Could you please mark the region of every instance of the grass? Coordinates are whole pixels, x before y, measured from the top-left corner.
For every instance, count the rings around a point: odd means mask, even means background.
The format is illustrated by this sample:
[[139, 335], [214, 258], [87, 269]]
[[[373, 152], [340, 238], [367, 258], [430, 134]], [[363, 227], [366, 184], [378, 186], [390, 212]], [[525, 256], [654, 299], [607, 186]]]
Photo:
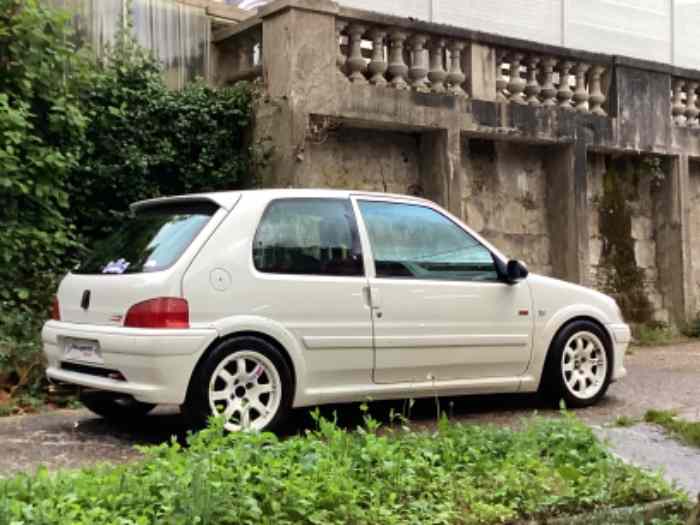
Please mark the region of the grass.
[[628, 416], [623, 416], [618, 416], [614, 421], [613, 425], [619, 427], [631, 427], [635, 425], [641, 421], [637, 418], [635, 418]]
[[647, 422], [659, 425], [688, 445], [700, 448], [700, 422], [691, 422], [678, 418], [674, 412], [668, 411], [650, 410], [646, 412], [644, 419]]
[[190, 439], [186, 448], [174, 442], [145, 449], [145, 460], [129, 465], [100, 467], [52, 474], [45, 471], [0, 481], [0, 524], [21, 523], [28, 525], [116, 523], [125, 525], [159, 523], [172, 525], [199, 524], [353, 524], [357, 525], [440, 524], [499, 524], [523, 519], [574, 514], [600, 508], [633, 505], [670, 497], [685, 498], [660, 477], [637, 469], [612, 456], [585, 425], [568, 415], [558, 420], [531, 419], [518, 431], [490, 426], [451, 424], [443, 417], [435, 432], [414, 432], [405, 426], [379, 429], [381, 425], [367, 416], [362, 427], [350, 432], [316, 415], [318, 429], [283, 441], [270, 434], [241, 434], [223, 435], [219, 421]]
[[652, 346], [669, 344], [674, 342], [678, 339], [676, 335], [670, 327], [664, 324], [655, 323], [657, 324], [639, 325], [636, 329], [636, 344], [640, 346]]

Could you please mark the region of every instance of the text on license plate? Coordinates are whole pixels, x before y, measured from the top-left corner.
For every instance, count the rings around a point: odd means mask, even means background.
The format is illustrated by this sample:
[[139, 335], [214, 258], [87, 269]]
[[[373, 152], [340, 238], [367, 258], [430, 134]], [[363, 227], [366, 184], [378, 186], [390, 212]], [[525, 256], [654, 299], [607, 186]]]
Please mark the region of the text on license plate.
[[64, 339], [64, 360], [76, 361], [100, 364], [105, 363], [101, 355], [98, 341], [69, 338]]

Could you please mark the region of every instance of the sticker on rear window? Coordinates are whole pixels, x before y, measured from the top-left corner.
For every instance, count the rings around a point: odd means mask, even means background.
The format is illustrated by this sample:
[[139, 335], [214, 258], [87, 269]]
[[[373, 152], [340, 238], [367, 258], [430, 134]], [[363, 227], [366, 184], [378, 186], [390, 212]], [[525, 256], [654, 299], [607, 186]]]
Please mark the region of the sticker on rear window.
[[130, 263], [122, 258], [115, 261], [109, 262], [102, 270], [102, 274], [123, 274], [129, 268]]

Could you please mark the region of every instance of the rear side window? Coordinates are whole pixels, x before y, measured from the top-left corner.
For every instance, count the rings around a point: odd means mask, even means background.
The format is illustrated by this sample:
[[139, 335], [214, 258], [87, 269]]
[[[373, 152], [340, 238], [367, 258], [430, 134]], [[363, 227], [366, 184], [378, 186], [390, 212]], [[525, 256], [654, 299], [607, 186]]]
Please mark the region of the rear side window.
[[206, 225], [218, 208], [215, 204], [207, 202], [195, 202], [186, 204], [153, 206], [140, 211], [125, 221], [113, 235], [96, 245], [88, 259], [73, 272], [79, 274], [94, 274], [115, 275], [154, 272], [166, 269], [174, 264]]
[[253, 246], [253, 257], [256, 270], [266, 273], [310, 275], [359, 276], [364, 274], [360, 242], [353, 211], [349, 201], [340, 199], [281, 199], [272, 202], [265, 212], [257, 230]]

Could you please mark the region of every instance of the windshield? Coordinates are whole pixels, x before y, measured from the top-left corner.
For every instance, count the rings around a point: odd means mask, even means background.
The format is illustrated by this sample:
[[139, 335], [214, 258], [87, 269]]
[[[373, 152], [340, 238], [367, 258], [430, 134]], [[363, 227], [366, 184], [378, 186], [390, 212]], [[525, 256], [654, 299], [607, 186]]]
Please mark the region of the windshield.
[[94, 274], [113, 275], [154, 272], [166, 269], [174, 264], [206, 225], [218, 208], [214, 203], [202, 202], [196, 202], [183, 205], [164, 205], [147, 208], [128, 218], [114, 234], [97, 244], [88, 259], [75, 270], [75, 274]]

